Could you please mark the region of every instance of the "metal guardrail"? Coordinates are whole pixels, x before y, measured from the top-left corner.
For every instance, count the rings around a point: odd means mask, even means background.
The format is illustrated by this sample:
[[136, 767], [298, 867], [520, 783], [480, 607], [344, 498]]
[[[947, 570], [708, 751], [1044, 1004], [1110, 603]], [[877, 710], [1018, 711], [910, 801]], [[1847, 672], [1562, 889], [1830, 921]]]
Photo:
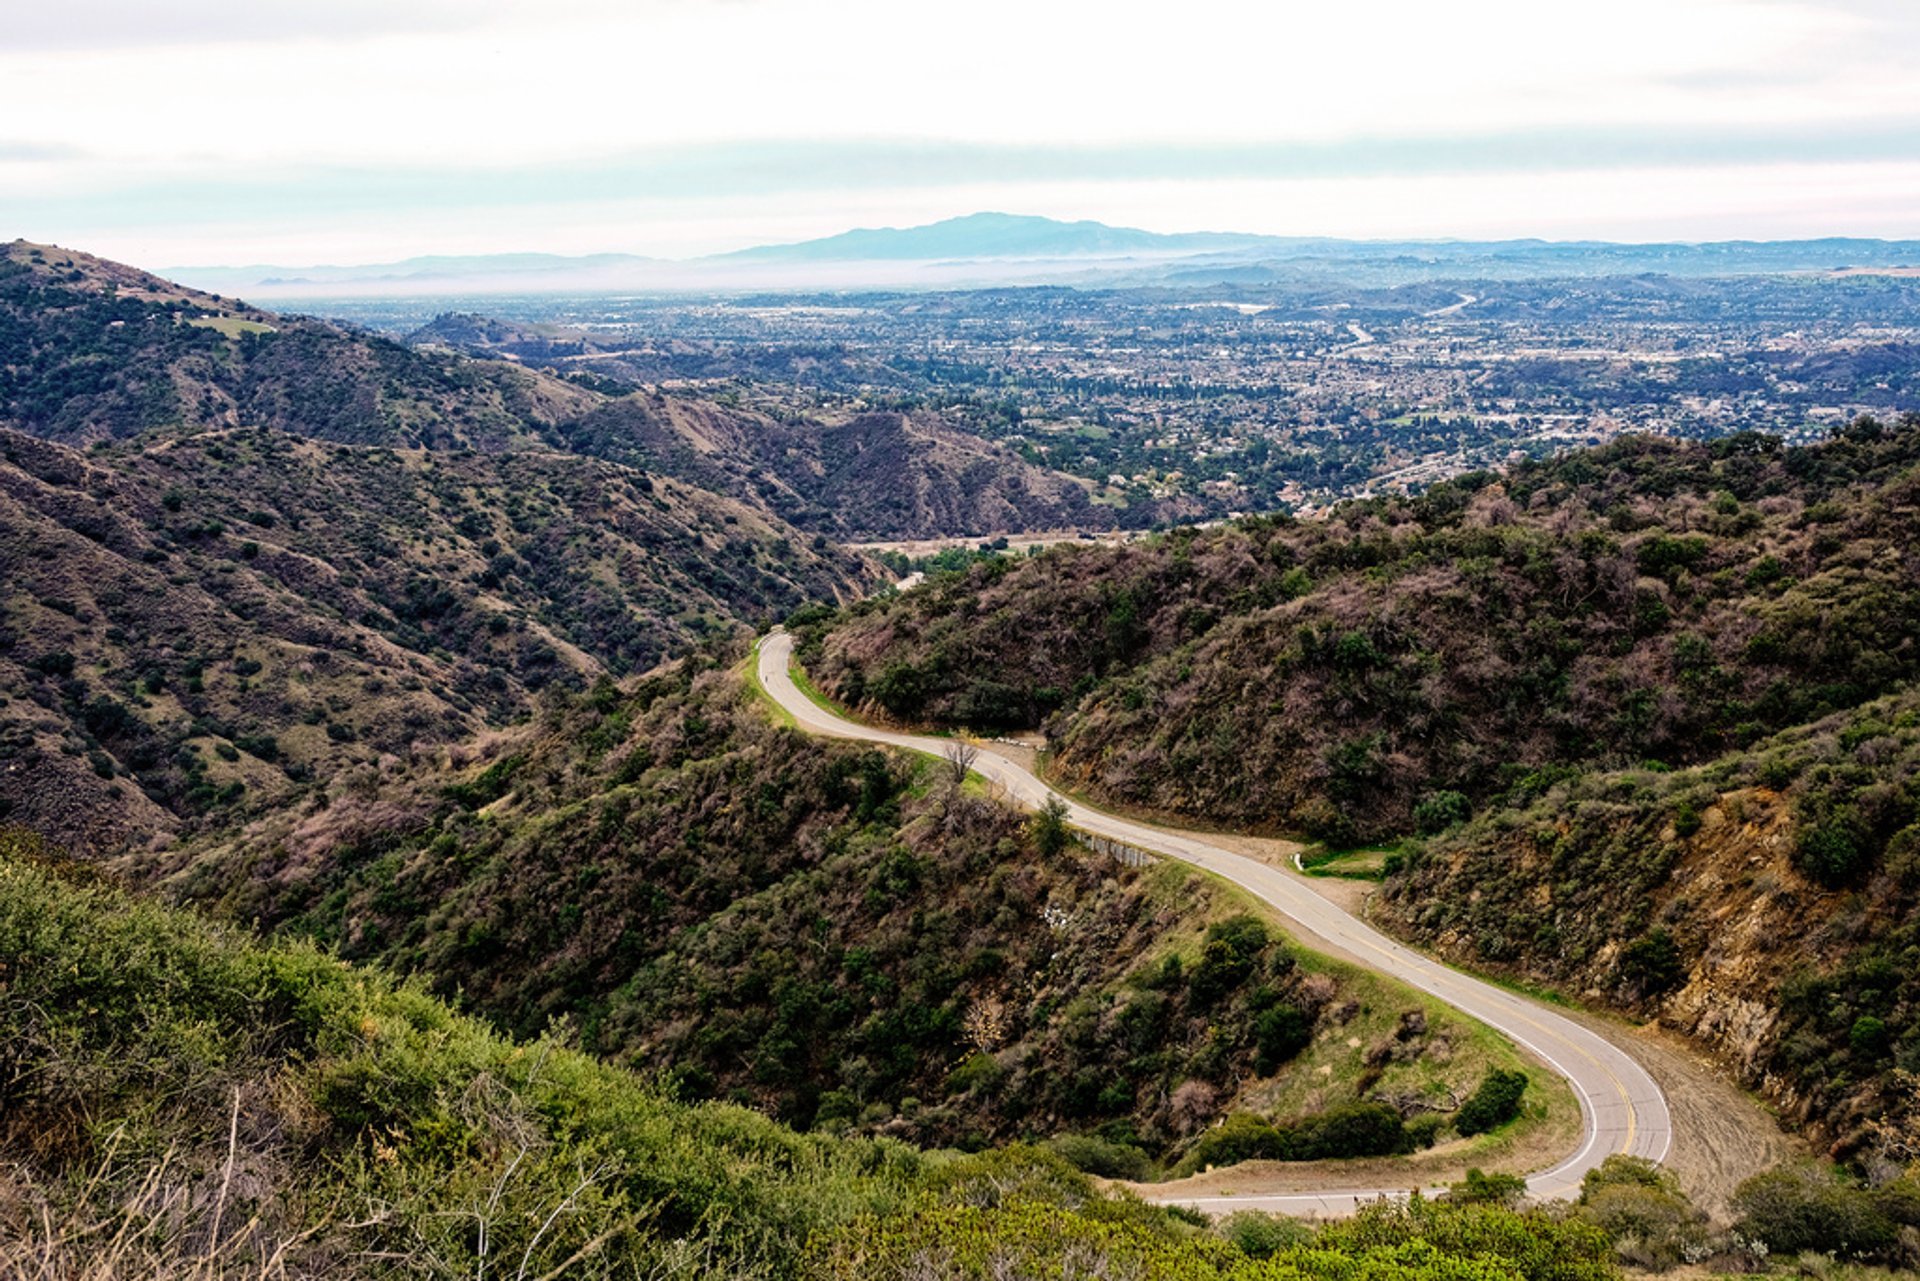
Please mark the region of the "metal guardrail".
[[1110, 838], [1096, 835], [1077, 828], [1073, 832], [1080, 842], [1096, 852], [1113, 858], [1127, 866], [1139, 868], [1150, 866], [1160, 861], [1159, 856], [1143, 848]]

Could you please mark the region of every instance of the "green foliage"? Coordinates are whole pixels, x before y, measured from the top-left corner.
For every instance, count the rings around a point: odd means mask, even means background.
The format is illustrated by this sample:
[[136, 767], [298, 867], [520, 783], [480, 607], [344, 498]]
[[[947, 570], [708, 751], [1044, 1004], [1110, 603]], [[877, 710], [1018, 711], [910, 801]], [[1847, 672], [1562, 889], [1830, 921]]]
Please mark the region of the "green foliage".
[[1048, 1141], [1046, 1146], [1063, 1157], [1079, 1170], [1099, 1177], [1140, 1181], [1149, 1178], [1154, 1170], [1151, 1158], [1138, 1147], [1111, 1142], [1096, 1135], [1070, 1134], [1058, 1136]]
[[927, 682], [923, 674], [911, 664], [897, 663], [885, 668], [864, 684], [867, 696], [878, 702], [887, 712], [897, 718], [912, 719], [921, 712], [927, 696]]
[[465, 808], [472, 809], [482, 808], [505, 795], [515, 774], [526, 763], [525, 755], [509, 755], [494, 761], [470, 781], [445, 787], [444, 792], [448, 799]]
[[1349, 1252], [1399, 1247], [1419, 1240], [1445, 1255], [1494, 1261], [1527, 1281], [1610, 1281], [1615, 1275], [1609, 1242], [1602, 1231], [1584, 1222], [1558, 1218], [1545, 1211], [1517, 1211], [1494, 1204], [1453, 1205], [1416, 1198], [1406, 1205], [1378, 1204], [1364, 1207], [1349, 1220], [1329, 1224], [1320, 1234], [1319, 1243]]
[[1257, 1052], [1254, 1068], [1262, 1075], [1271, 1075], [1283, 1064], [1291, 1060], [1308, 1047], [1312, 1040], [1313, 1022], [1305, 1013], [1291, 1004], [1279, 1004], [1262, 1011], [1254, 1018], [1253, 1031]]
[[1241, 915], [1208, 927], [1204, 940], [1201, 958], [1189, 981], [1189, 991], [1195, 1003], [1204, 1007], [1214, 1004], [1242, 986], [1252, 975], [1268, 942], [1265, 926], [1252, 916]]
[[1522, 1099], [1528, 1084], [1525, 1072], [1492, 1069], [1454, 1115], [1454, 1128], [1465, 1137], [1488, 1132], [1508, 1123], [1518, 1115]]
[[1919, 1204], [1911, 1188], [1896, 1186], [1880, 1189], [1865, 1188], [1825, 1169], [1809, 1165], [1778, 1167], [1742, 1182], [1731, 1203], [1742, 1235], [1762, 1241], [1773, 1254], [1825, 1253], [1851, 1259], [1880, 1260], [1893, 1258], [1899, 1242], [1901, 1224], [1920, 1225]]
[[1478, 1168], [1469, 1168], [1463, 1180], [1449, 1185], [1447, 1200], [1458, 1203], [1516, 1205], [1525, 1197], [1527, 1190], [1526, 1178], [1517, 1175], [1504, 1173], [1487, 1174]]
[[1466, 821], [1471, 816], [1471, 805], [1467, 797], [1456, 791], [1442, 790], [1426, 794], [1414, 808], [1413, 819], [1417, 832], [1429, 835], [1445, 831]]
[[1057, 795], [1051, 795], [1034, 815], [1030, 823], [1032, 839], [1042, 855], [1050, 858], [1059, 856], [1073, 840], [1072, 832], [1068, 822], [1069, 808], [1066, 802]]
[[[574, 1275], [625, 1275], [654, 1268], [727, 1276], [792, 1276], [805, 1239], [866, 1207], [881, 1206], [915, 1178], [920, 1158], [898, 1146], [808, 1141], [740, 1108], [673, 1105], [643, 1082], [548, 1041], [518, 1046], [449, 1011], [417, 989], [348, 969], [307, 947], [266, 947], [106, 889], [59, 880], [28, 838], [0, 836], [0, 953], [9, 981], [0, 994], [0, 1103], [9, 1119], [6, 1156], [28, 1162], [15, 1171], [14, 1194], [46, 1205], [53, 1216], [120, 1216], [121, 1197], [162, 1196], [209, 1214], [228, 1161], [251, 1172], [227, 1209], [234, 1238], [219, 1247], [264, 1257], [283, 1247], [298, 1271], [344, 1255], [439, 1261], [455, 1274], [476, 1275], [490, 1256], [543, 1273], [568, 1264]], [[127, 1219], [138, 1257], [164, 1257], [169, 1220]], [[230, 1153], [225, 1139], [244, 1099], [244, 1118]], [[80, 1233], [60, 1249], [89, 1249]]]
[[981, 1205], [932, 1198], [895, 1217], [868, 1216], [816, 1243], [814, 1275], [836, 1281], [896, 1281], [932, 1275], [963, 1281], [1008, 1277], [1151, 1277], [1159, 1281], [1434, 1281], [1611, 1281], [1604, 1239], [1588, 1228], [1490, 1207], [1461, 1208], [1424, 1203], [1408, 1208], [1370, 1207], [1353, 1221], [1311, 1231], [1234, 1217], [1221, 1235], [1182, 1233], [1165, 1217], [1128, 1202], [1095, 1202], [1078, 1211], [1046, 1202], [1018, 1201]]
[[1313, 1240], [1314, 1231], [1299, 1219], [1257, 1211], [1243, 1210], [1226, 1215], [1216, 1226], [1219, 1234], [1249, 1258], [1257, 1260], [1269, 1258], [1286, 1250], [1306, 1245]]
[[1413, 1150], [1413, 1142], [1399, 1113], [1390, 1107], [1372, 1102], [1355, 1102], [1276, 1125], [1248, 1113], [1235, 1113], [1200, 1136], [1174, 1170], [1176, 1176], [1252, 1160], [1306, 1161], [1406, 1154]]
[[1623, 1261], [1647, 1271], [1662, 1271], [1707, 1257], [1715, 1247], [1705, 1216], [1692, 1205], [1671, 1173], [1649, 1160], [1615, 1154], [1584, 1176], [1576, 1214], [1607, 1233]]
[[1619, 958], [1619, 972], [1622, 981], [1638, 999], [1650, 998], [1677, 987], [1686, 977], [1685, 962], [1669, 931], [1663, 927], [1656, 927], [1644, 936], [1635, 940], [1622, 949]]

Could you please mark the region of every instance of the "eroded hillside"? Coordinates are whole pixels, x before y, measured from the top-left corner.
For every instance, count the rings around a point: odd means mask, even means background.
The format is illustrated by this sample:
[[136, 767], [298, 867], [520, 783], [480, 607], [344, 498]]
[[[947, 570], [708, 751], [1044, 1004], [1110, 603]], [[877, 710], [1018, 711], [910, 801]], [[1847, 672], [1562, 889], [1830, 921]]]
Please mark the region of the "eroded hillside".
[[1796, 1124], [1830, 1143], [1834, 1156], [1888, 1168], [1906, 1165], [1920, 1148], [1920, 769], [1920, 694], [1909, 691], [1788, 732], [1694, 770], [1592, 773], [1556, 785], [1539, 799], [1411, 845], [1393, 857], [1377, 910], [1397, 926], [1463, 961], [1578, 990], [1584, 996], [1664, 1021], [1706, 1043]]

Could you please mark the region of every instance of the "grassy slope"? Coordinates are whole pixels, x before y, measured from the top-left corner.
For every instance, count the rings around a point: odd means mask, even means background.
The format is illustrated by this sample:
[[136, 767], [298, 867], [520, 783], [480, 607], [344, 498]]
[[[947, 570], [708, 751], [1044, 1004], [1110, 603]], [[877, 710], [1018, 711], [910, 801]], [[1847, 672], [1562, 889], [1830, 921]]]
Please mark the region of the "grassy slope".
[[516, 1044], [451, 1011], [416, 988], [344, 966], [302, 944], [266, 945], [99, 885], [10, 831], [0, 844], [0, 1155], [9, 1196], [0, 1208], [0, 1270], [30, 1275], [179, 1277], [566, 1276], [862, 1277], [956, 1276], [1059, 1275], [1063, 1268], [1224, 1281], [1284, 1281], [1327, 1275], [1502, 1281], [1601, 1281], [1613, 1274], [1604, 1233], [1488, 1207], [1385, 1209], [1317, 1233], [1269, 1230], [1256, 1255], [1159, 1210], [1100, 1196], [1081, 1175], [1030, 1151], [961, 1159], [881, 1141], [804, 1137], [738, 1107], [674, 1104], [646, 1082], [549, 1040]]

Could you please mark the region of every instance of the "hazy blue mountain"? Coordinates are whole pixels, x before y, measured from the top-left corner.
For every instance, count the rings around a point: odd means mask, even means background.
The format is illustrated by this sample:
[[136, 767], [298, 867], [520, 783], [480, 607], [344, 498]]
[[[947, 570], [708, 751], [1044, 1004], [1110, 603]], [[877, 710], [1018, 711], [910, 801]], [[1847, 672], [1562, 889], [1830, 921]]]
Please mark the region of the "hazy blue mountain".
[[1587, 241], [1349, 240], [1210, 232], [1167, 234], [1094, 222], [983, 212], [914, 227], [857, 229], [822, 238], [678, 261], [615, 253], [570, 256], [530, 253], [422, 257], [365, 266], [275, 266], [175, 268], [165, 274], [205, 291], [256, 298], [438, 297], [894, 288], [964, 288], [1043, 283], [1089, 288], [1155, 286], [1196, 288], [1313, 282], [1366, 287], [1433, 281], [1548, 279], [1641, 274], [1705, 277], [1920, 265], [1920, 242], [1849, 239], [1628, 244]]
[[1090, 220], [1065, 222], [1044, 217], [983, 212], [910, 228], [857, 229], [816, 240], [751, 248], [721, 257], [765, 261], [846, 261], [1176, 255], [1258, 249], [1279, 250], [1331, 242], [1246, 234], [1210, 232], [1167, 234], [1113, 226]]

